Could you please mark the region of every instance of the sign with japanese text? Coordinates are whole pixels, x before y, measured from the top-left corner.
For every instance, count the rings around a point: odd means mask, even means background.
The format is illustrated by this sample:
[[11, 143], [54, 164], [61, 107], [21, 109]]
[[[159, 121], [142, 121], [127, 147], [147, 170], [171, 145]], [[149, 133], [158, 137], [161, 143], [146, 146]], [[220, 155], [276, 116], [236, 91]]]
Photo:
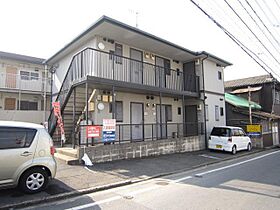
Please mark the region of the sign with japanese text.
[[261, 125], [257, 124], [249, 124], [251, 125], [247, 125], [246, 128], [247, 132], [249, 136], [260, 136], [261, 134]]
[[91, 126], [87, 126], [86, 128], [87, 138], [97, 138], [101, 137], [101, 126], [89, 125]]
[[115, 137], [117, 136], [115, 136], [116, 126], [116, 119], [103, 119], [103, 142], [111, 142], [115, 141]]

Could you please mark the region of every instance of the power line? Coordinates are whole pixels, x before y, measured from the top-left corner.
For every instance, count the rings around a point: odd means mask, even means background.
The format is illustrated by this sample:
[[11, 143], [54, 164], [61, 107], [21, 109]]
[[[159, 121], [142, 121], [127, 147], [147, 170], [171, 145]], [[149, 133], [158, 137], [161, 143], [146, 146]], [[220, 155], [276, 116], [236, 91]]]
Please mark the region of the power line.
[[227, 1], [228, 0], [224, 0], [224, 1], [236, 15], [242, 22], [247, 28], [254, 36], [258, 41], [264, 48], [272, 57], [280, 66], [280, 63], [270, 51], [262, 42], [252, 30], [247, 24], [239, 15], [234, 9]]
[[[250, 57], [265, 71], [269, 74], [272, 72], [273, 73], [279, 78], [280, 78], [280, 76], [272, 69], [258, 56], [248, 48], [239, 40], [227, 30], [218, 22], [204, 10], [198, 4], [192, 0], [189, 0], [202, 12], [213, 22], [221, 29], [222, 29], [224, 33], [240, 47], [246, 54]], [[270, 69], [271, 71], [270, 73], [266, 68], [266, 67]], [[254, 57], [248, 52], [250, 52], [256, 57]], [[258, 59], [264, 64], [262, 64], [256, 59]]]

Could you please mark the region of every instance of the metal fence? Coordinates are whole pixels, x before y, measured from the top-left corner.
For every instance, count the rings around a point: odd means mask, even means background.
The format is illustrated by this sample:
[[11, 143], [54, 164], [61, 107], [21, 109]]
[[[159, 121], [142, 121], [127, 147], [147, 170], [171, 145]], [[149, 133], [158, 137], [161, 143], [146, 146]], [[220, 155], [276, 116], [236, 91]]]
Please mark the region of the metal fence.
[[[148, 141], [152, 141], [164, 139], [172, 139], [185, 137], [192, 136], [202, 135], [205, 133], [204, 128], [204, 123], [163, 123], [161, 124], [157, 123], [152, 124], [116, 124], [115, 139], [114, 143], [120, 144], [122, 143], [129, 142]], [[86, 125], [80, 125], [80, 130], [75, 141], [74, 141], [76, 145], [89, 145], [104, 144], [102, 137], [102, 133], [100, 138], [86, 138]], [[98, 125], [102, 129], [102, 125]]]

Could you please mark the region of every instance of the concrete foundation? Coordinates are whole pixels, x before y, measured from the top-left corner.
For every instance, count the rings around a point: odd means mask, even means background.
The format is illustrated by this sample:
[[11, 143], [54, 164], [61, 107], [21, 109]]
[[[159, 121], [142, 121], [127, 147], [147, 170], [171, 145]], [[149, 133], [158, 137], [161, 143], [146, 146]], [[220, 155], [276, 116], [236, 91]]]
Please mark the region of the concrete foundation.
[[191, 136], [193, 137], [188, 137], [172, 139], [168, 139], [152, 141], [147, 141], [128, 143], [119, 144], [103, 145], [90, 146], [85, 148], [81, 147], [78, 150], [79, 161], [81, 159], [85, 151], [89, 157], [93, 163], [107, 162], [116, 160], [138, 158], [152, 156], [165, 155], [163, 154], [181, 153], [191, 151], [196, 151], [201, 150], [205, 148], [204, 136]]

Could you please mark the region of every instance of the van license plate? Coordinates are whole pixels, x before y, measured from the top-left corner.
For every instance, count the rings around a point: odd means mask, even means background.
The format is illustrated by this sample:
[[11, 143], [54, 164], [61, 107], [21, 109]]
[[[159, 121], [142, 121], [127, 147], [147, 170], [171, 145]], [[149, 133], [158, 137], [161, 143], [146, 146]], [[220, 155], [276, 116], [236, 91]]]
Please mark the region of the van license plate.
[[218, 149], [222, 148], [222, 145], [216, 145], [216, 148], [220, 148]]

